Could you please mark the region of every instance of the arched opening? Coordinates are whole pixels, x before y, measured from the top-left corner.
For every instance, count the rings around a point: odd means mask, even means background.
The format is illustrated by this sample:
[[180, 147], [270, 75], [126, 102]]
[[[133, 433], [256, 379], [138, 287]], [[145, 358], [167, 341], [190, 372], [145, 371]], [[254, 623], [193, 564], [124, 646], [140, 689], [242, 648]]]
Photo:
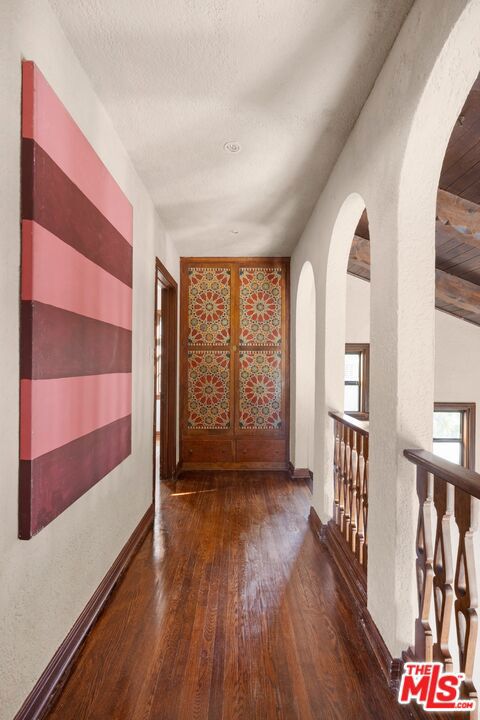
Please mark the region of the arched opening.
[[[350, 193], [338, 208], [334, 222], [325, 265], [324, 286], [322, 287], [324, 307], [324, 318], [319, 318], [322, 322], [320, 329], [323, 334], [324, 342], [316, 362], [317, 391], [316, 414], [315, 460], [314, 475], [318, 478], [318, 482], [314, 483], [314, 503], [323, 522], [328, 522], [332, 517], [332, 510], [334, 503], [334, 488], [332, 480], [332, 469], [334, 461], [334, 446], [332, 434], [332, 420], [327, 414], [332, 411], [343, 412], [345, 399], [344, 382], [347, 267], [353, 235], [365, 208], [364, 199], [357, 193]], [[320, 292], [319, 285], [316, 292]]]
[[346, 309], [345, 338], [345, 401], [344, 408], [345, 412], [358, 419], [369, 420], [370, 361], [370, 236], [367, 209], [365, 209], [356, 228], [350, 251], [347, 268]]
[[[480, 387], [478, 380], [480, 353], [480, 147], [477, 130], [480, 126], [480, 75], [470, 90], [452, 130], [446, 149], [438, 182], [435, 217], [435, 324], [435, 363], [432, 450], [436, 462], [446, 460], [452, 477], [456, 480], [463, 477], [463, 468], [478, 471], [476, 417], [480, 403]], [[439, 565], [435, 565], [431, 578], [418, 587], [419, 596], [429, 614], [426, 630], [435, 644], [443, 643], [443, 653], [455, 672], [463, 672], [467, 675], [470, 696], [476, 697], [476, 688], [480, 687], [480, 649], [473, 628], [476, 624], [477, 603], [469, 589], [478, 583], [475, 567], [480, 555], [480, 536], [478, 532], [476, 500], [448, 482], [442, 471], [434, 466], [431, 471], [431, 489], [433, 500], [431, 511], [431, 536], [427, 541], [440, 544], [444, 537], [448, 537], [446, 562], [450, 567], [454, 583]], [[421, 658], [425, 640], [416, 643], [416, 653]], [[451, 600], [445, 600], [451, 586], [453, 591]], [[435, 595], [433, 600], [428, 599], [432, 587]], [[464, 547], [470, 547], [466, 561]], [[467, 589], [465, 594], [462, 581]]]
[[433, 439], [433, 453], [472, 470], [480, 467], [475, 453], [480, 425], [475, 422], [476, 408], [480, 406], [480, 386], [478, 382], [478, 368], [480, 357], [480, 146], [477, 130], [480, 126], [480, 75], [474, 83], [454, 127], [446, 150], [439, 181], [435, 222], [435, 245], [436, 249], [435, 268], [436, 283], [435, 300], [435, 409]]
[[[451, 404], [469, 403], [469, 393], [478, 388], [477, 374], [468, 367], [478, 367], [477, 343], [474, 339], [480, 319], [479, 285], [480, 247], [475, 237], [476, 205], [480, 202], [478, 164], [480, 157], [477, 141], [480, 122], [478, 85], [479, 45], [472, 35], [473, 4], [469, 4], [452, 30], [440, 53], [423, 92], [410, 131], [401, 173], [397, 233], [403, 247], [403, 269], [415, 266], [416, 288], [403, 275], [403, 286], [408, 287], [410, 298], [402, 302], [402, 318], [419, 318], [419, 326], [412, 325], [412, 341], [398, 350], [414, 359], [403, 367], [414, 376], [410, 396], [404, 391], [403, 405], [410, 414], [409, 423], [416, 432], [416, 438], [402, 438], [402, 444], [411, 440], [409, 448], [422, 447], [423, 451], [407, 450], [406, 457], [417, 466], [416, 501], [412, 516], [417, 521], [408, 543], [416, 547], [417, 605], [414, 625], [423, 629], [414, 637], [413, 656], [420, 661], [427, 657], [431, 649], [447, 666], [465, 674], [465, 695], [476, 698], [480, 680], [479, 649], [476, 630], [478, 605], [476, 594], [479, 544], [476, 499], [459, 488], [458, 482], [467, 472], [459, 466], [474, 462], [460, 445], [465, 438], [459, 413]], [[440, 417], [432, 423], [433, 401], [442, 405]], [[403, 488], [407, 486], [408, 478], [402, 467]]]
[[313, 268], [310, 262], [306, 261], [302, 268], [299, 279], [297, 292], [295, 326], [296, 335], [295, 418], [295, 471], [296, 475], [308, 476], [313, 468], [314, 435], [315, 393], [315, 365], [316, 305], [315, 282]]
[[342, 372], [343, 394], [342, 403], [335, 413], [330, 407], [329, 415], [333, 422], [333, 442], [334, 448], [333, 471], [333, 515], [329, 531], [346, 546], [364, 596], [367, 592], [368, 528], [369, 401], [370, 314], [369, 291], [368, 281], [370, 277], [370, 242], [368, 216], [364, 206], [354, 232], [350, 226], [350, 244], [346, 235], [341, 239], [346, 241], [348, 255], [342, 268], [338, 268], [344, 284], [342, 295], [339, 286], [337, 301], [343, 310], [343, 328], [339, 321], [338, 332], [342, 339], [343, 356], [337, 363]]

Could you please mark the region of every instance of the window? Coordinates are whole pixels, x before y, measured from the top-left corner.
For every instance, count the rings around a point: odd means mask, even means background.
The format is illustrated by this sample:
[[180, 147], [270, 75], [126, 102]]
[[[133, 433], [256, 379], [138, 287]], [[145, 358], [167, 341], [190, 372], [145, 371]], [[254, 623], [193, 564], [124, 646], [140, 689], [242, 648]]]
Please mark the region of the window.
[[475, 469], [475, 403], [435, 403], [433, 430], [433, 453], [445, 459], [471, 469]]
[[369, 371], [369, 344], [346, 344], [345, 349], [345, 361], [344, 382], [345, 386], [344, 403], [344, 408], [345, 412], [357, 418], [364, 419], [368, 413], [368, 393]]

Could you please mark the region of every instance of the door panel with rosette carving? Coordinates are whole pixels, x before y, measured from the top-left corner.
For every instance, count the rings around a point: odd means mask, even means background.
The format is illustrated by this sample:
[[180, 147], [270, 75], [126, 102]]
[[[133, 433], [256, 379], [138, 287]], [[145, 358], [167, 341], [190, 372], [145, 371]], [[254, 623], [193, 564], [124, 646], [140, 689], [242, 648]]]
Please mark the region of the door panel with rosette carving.
[[282, 258], [230, 258], [208, 259], [184, 258], [181, 270], [181, 468], [237, 469], [260, 468], [285, 469], [288, 463], [289, 403], [289, 260]]

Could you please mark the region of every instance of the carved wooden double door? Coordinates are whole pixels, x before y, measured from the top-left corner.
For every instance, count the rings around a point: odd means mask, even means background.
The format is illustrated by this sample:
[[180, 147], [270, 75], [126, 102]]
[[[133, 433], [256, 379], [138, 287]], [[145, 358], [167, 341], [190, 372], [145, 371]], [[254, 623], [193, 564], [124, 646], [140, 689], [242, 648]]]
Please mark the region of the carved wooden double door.
[[181, 468], [286, 469], [288, 464], [289, 424], [289, 259], [267, 258], [225, 258], [205, 259], [183, 258], [181, 264], [181, 376], [180, 393], [181, 415]]

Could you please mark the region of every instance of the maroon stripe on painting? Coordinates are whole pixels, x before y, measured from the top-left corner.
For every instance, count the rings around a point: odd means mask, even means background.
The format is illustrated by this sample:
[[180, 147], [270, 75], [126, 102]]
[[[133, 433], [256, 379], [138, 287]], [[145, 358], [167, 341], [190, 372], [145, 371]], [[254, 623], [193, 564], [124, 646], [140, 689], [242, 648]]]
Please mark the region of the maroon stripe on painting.
[[131, 452], [131, 415], [129, 415], [30, 461], [20, 460], [20, 496], [19, 535], [20, 539], [28, 539], [37, 533], [54, 519], [126, 458]]
[[22, 219], [34, 220], [69, 245], [130, 287], [132, 287], [132, 247], [127, 241], [78, 188], [40, 146], [31, 139], [22, 138]]
[[44, 379], [112, 373], [129, 373], [132, 368], [132, 334], [129, 330], [39, 302], [21, 301], [21, 347], [20, 370], [22, 379]]

